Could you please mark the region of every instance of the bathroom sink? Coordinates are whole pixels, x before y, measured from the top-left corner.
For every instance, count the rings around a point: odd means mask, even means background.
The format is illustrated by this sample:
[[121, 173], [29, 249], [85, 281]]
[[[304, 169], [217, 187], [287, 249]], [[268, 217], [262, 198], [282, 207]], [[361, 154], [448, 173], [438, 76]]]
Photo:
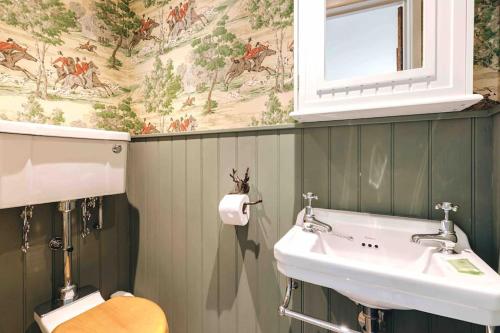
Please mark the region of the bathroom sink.
[[[500, 276], [478, 257], [470, 248], [467, 237], [463, 231], [455, 227], [458, 238], [456, 248], [457, 254], [441, 253], [434, 243], [417, 244], [410, 241], [412, 234], [436, 233], [441, 225], [436, 221], [424, 220], [321, 209], [314, 209], [316, 218], [333, 226], [333, 232], [307, 232], [302, 229], [304, 210], [298, 214], [297, 221], [290, 231], [275, 245], [274, 251], [279, 271], [287, 277], [334, 289], [357, 303], [371, 308], [386, 309], [414, 309], [483, 325], [500, 326]], [[455, 259], [466, 259], [481, 272], [463, 273], [448, 261]]]

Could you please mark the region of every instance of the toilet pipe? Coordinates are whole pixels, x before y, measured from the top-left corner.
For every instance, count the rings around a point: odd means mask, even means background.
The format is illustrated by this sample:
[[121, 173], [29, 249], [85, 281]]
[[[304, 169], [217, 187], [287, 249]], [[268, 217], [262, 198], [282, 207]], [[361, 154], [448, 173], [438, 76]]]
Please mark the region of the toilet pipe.
[[72, 253], [73, 249], [72, 242], [71, 213], [75, 208], [76, 205], [74, 200], [70, 201], [63, 201], [59, 203], [59, 210], [62, 214], [63, 224], [63, 247], [64, 269], [64, 286], [59, 290], [60, 294], [59, 301], [64, 304], [73, 302], [77, 297], [76, 286], [72, 282]]

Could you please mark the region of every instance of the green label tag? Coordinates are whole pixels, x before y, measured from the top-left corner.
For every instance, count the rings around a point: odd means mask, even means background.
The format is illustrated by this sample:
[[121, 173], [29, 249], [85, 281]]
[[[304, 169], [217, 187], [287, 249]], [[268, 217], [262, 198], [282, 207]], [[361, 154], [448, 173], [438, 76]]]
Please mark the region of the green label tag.
[[460, 273], [474, 275], [481, 275], [485, 274], [481, 271], [467, 259], [453, 259], [449, 260], [446, 260]]

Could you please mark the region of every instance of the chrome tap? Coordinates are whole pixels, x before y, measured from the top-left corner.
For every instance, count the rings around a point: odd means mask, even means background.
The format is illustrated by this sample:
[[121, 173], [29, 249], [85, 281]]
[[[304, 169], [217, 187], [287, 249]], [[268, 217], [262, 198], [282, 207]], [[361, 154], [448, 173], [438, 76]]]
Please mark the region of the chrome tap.
[[334, 229], [328, 224], [317, 220], [314, 214], [312, 204], [312, 200], [318, 200], [318, 196], [314, 195], [311, 191], [306, 194], [303, 194], [303, 198], [309, 201], [305, 209], [303, 230], [309, 232], [314, 232], [319, 231], [326, 232], [330, 232]]
[[454, 225], [453, 221], [449, 220], [449, 212], [451, 211], [456, 212], [458, 209], [458, 205], [455, 205], [449, 202], [443, 202], [435, 205], [435, 209], [440, 210], [441, 208], [444, 212], [444, 218], [441, 222], [441, 226], [438, 233], [434, 234], [416, 234], [412, 236], [412, 241], [419, 244], [422, 242], [430, 241], [431, 242], [437, 242], [441, 244], [440, 252], [451, 254], [456, 253], [454, 249], [458, 240], [456, 234], [454, 230]]

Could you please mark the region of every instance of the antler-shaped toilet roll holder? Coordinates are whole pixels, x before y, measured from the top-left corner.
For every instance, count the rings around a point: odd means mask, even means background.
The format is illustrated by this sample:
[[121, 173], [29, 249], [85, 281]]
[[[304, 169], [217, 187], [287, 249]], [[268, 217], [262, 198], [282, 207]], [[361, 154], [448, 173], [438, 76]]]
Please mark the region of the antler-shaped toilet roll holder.
[[[237, 174], [237, 170], [233, 168], [231, 174], [229, 175], [235, 184], [235, 187], [233, 191], [228, 194], [247, 194], [250, 192], [250, 188], [249, 181], [250, 180], [249, 173], [249, 168], [247, 168], [243, 179], [240, 178]], [[250, 206], [258, 204], [263, 202], [262, 199], [256, 200], [258, 201], [244, 203], [243, 206], [242, 211], [245, 215], [247, 211], [247, 207]]]

